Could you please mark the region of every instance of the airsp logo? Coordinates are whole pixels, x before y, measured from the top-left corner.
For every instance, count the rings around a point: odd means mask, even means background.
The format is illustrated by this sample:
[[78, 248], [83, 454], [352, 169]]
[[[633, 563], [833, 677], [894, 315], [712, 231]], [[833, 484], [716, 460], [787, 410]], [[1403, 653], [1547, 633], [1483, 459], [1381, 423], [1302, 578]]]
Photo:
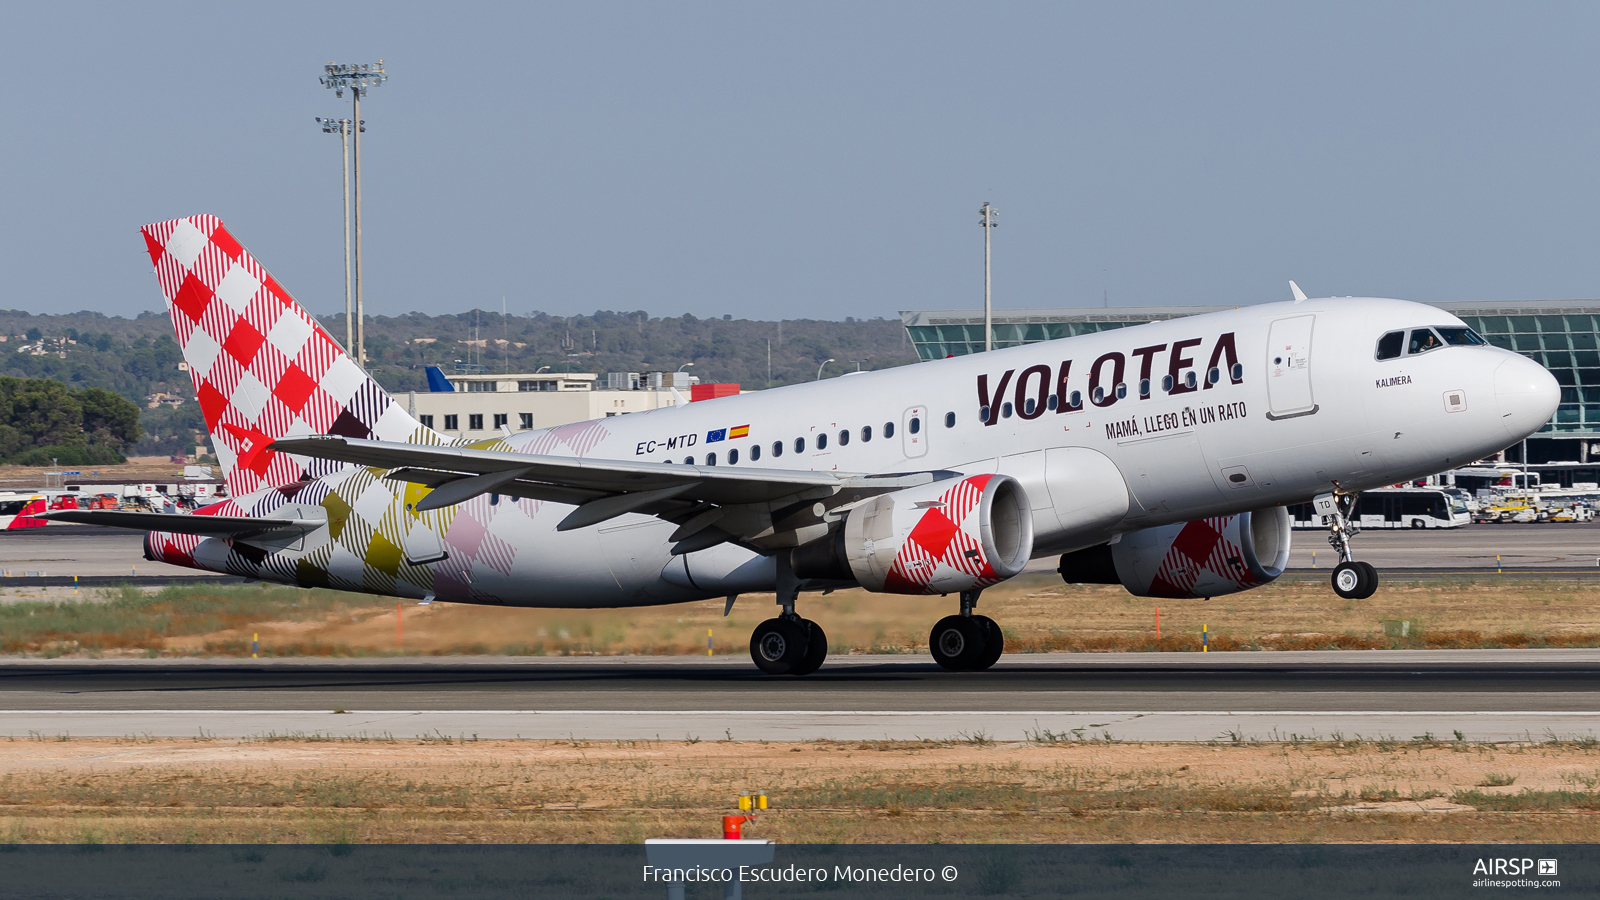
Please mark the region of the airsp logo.
[[[1523, 875], [1535, 866], [1535, 860], [1527, 858], [1480, 858], [1476, 862], [1473, 872], [1476, 875]], [[1536, 862], [1539, 876], [1553, 876], [1557, 874], [1557, 859], [1541, 859]]]

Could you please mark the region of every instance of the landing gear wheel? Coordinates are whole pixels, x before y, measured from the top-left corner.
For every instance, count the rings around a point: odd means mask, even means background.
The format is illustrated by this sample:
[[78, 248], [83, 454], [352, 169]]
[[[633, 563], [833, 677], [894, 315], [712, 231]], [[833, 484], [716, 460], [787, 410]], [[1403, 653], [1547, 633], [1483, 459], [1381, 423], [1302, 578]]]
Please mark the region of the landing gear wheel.
[[1379, 576], [1375, 568], [1370, 563], [1359, 561], [1353, 564], [1361, 568], [1364, 578], [1364, 583], [1355, 599], [1367, 599], [1375, 593], [1379, 580]]
[[820, 626], [809, 620], [801, 620], [801, 624], [808, 629], [807, 650], [801, 661], [789, 673], [795, 676], [803, 676], [811, 674], [820, 668], [826, 659], [828, 646], [826, 634]]
[[996, 622], [987, 616], [974, 616], [976, 620], [983, 625], [985, 637], [985, 652], [975, 665], [974, 670], [985, 670], [993, 666], [1004, 652], [1004, 638], [1000, 628]]
[[808, 649], [808, 629], [804, 628], [799, 621], [781, 618], [773, 618], [763, 622], [753, 630], [750, 645], [751, 656], [757, 667], [766, 674], [779, 675], [790, 674], [805, 661]]
[[941, 667], [951, 671], [969, 671], [979, 668], [978, 663], [987, 653], [986, 629], [972, 616], [951, 615], [939, 620], [930, 633], [930, 650], [934, 659]]
[[1361, 592], [1368, 580], [1359, 564], [1351, 562], [1343, 562], [1336, 567], [1332, 576], [1332, 586], [1337, 595], [1345, 599], [1362, 599]]

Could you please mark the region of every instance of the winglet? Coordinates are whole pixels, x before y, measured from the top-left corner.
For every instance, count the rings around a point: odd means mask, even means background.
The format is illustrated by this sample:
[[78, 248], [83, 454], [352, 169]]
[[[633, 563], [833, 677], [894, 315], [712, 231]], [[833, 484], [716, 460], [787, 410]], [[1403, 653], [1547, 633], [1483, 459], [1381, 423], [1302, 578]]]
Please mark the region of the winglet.
[[1295, 303], [1302, 303], [1308, 299], [1306, 295], [1294, 281], [1290, 280], [1289, 284]]

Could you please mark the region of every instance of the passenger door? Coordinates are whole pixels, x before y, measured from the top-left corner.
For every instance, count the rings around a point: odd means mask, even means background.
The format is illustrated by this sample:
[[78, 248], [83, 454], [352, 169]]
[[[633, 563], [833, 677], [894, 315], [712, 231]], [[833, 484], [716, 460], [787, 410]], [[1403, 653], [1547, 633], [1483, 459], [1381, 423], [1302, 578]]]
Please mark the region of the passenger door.
[[1275, 320], [1270, 324], [1266, 362], [1269, 408], [1267, 419], [1274, 420], [1314, 414], [1318, 409], [1313, 396], [1309, 365], [1311, 353], [1314, 315], [1303, 315]]

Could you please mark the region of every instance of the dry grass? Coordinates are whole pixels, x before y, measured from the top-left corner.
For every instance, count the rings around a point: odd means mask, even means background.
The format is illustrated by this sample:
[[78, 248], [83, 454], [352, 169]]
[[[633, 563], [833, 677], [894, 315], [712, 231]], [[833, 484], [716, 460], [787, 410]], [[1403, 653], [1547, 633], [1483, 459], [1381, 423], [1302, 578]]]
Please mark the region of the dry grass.
[[[712, 836], [740, 789], [766, 789], [774, 805], [749, 831], [784, 842], [1592, 842], [1600, 838], [1600, 820], [1585, 811], [1600, 808], [1600, 748], [1562, 744], [1486, 745], [1434, 742], [1223, 745], [1169, 744], [788, 743], [674, 742], [215, 741], [42, 739], [0, 742], [0, 829], [7, 842], [634, 842], [653, 836]], [[1493, 774], [1516, 773], [1516, 787], [1477, 788]]]
[[[440, 603], [422, 607], [344, 593], [287, 587], [173, 587], [155, 594], [103, 592], [91, 602], [19, 601], [0, 605], [0, 652], [46, 655], [248, 655], [252, 635], [260, 633], [262, 655], [508, 654], [512, 655], [703, 654], [710, 628], [715, 653], [743, 655], [753, 626], [776, 612], [772, 595], [744, 595], [725, 620], [721, 600], [626, 610], [528, 610]], [[1593, 585], [1578, 581], [1517, 581], [1493, 578], [1387, 582], [1374, 597], [1360, 602], [1338, 599], [1322, 579], [1284, 580], [1257, 590], [1207, 601], [1137, 599], [1118, 586], [1068, 585], [1036, 575], [986, 591], [979, 609], [1003, 624], [1009, 652], [1130, 650], [1198, 650], [1201, 625], [1209, 626], [1212, 650], [1527, 647], [1600, 646], [1600, 610]], [[832, 653], [923, 653], [932, 622], [955, 609], [954, 598], [879, 595], [853, 590], [802, 597], [801, 611], [827, 629]], [[1384, 620], [1408, 620], [1414, 624], [1408, 638], [1385, 636]], [[1156, 640], [1155, 618], [1160, 606], [1162, 639]]]

